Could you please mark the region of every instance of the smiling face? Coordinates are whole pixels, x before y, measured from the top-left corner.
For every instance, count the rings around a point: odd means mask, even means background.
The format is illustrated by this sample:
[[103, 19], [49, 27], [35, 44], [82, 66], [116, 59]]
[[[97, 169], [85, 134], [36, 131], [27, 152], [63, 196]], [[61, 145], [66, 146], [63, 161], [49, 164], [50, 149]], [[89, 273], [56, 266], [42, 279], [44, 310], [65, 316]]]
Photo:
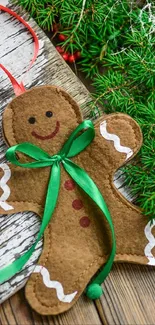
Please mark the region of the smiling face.
[[11, 146], [18, 143], [26, 142], [30, 142], [40, 147], [52, 155], [58, 152], [61, 148], [63, 144], [68, 138], [70, 134], [82, 120], [79, 108], [75, 101], [63, 90], [52, 86], [44, 86], [40, 87], [34, 88], [15, 98], [7, 107], [3, 115], [3, 128], [5, 139]]

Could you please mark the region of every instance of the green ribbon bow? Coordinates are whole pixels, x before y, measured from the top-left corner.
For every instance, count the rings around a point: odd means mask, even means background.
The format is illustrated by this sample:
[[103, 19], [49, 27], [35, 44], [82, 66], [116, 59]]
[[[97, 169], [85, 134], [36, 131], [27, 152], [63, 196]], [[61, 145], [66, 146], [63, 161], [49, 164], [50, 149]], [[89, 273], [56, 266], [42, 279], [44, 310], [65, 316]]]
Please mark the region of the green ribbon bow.
[[[75, 156], [83, 150], [93, 141], [95, 134], [93, 123], [89, 120], [85, 120], [74, 130], [58, 154], [51, 156], [40, 148], [30, 143], [24, 143], [13, 146], [7, 150], [6, 155], [7, 160], [16, 165], [26, 168], [39, 168], [51, 166], [51, 170], [47, 192], [45, 206], [42, 221], [38, 235], [35, 242], [27, 252], [10, 264], [0, 270], [0, 283], [6, 281], [20, 271], [30, 258], [43, 234], [52, 217], [58, 198], [60, 183], [60, 175], [61, 171], [60, 166], [61, 163], [67, 172], [82, 189], [96, 204], [100, 208], [107, 220], [109, 224], [112, 236], [112, 249], [110, 255], [104, 268], [88, 287], [85, 291], [90, 298], [94, 299], [98, 298], [102, 292], [99, 286], [104, 280], [110, 272], [114, 259], [116, 251], [116, 243], [113, 223], [107, 206], [99, 190], [93, 181], [85, 171], [69, 159], [70, 158]], [[34, 162], [22, 163], [16, 158], [16, 152], [20, 152], [29, 157], [33, 158]]]

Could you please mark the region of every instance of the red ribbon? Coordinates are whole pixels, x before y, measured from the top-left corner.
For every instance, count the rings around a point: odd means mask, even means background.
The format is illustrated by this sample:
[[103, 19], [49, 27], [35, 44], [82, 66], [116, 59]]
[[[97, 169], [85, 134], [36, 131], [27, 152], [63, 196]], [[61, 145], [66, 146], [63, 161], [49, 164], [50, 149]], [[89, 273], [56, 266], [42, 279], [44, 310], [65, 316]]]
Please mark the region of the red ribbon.
[[[34, 40], [34, 54], [29, 66], [26, 72], [28, 72], [32, 66], [36, 59], [38, 54], [39, 48], [39, 43], [38, 38], [36, 34], [29, 24], [21, 17], [16, 13], [8, 8], [4, 7], [5, 6], [0, 5], [0, 10], [4, 11], [15, 17], [18, 20], [29, 30]], [[0, 63], [0, 68], [6, 73], [10, 80], [14, 89], [15, 95], [19, 95], [26, 91], [24, 87], [23, 82], [20, 83], [20, 85], [17, 81], [7, 69], [1, 64]]]

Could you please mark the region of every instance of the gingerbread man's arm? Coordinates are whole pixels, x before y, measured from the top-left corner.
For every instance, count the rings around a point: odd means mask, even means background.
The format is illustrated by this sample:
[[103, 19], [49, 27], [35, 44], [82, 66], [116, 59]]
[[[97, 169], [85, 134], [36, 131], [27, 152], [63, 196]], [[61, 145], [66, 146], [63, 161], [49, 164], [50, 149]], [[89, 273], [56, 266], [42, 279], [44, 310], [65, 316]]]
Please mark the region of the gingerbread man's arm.
[[0, 166], [0, 214], [8, 214], [20, 212], [25, 211], [31, 211], [35, 212], [40, 215], [42, 211], [42, 207], [36, 199], [34, 193], [30, 191], [33, 185], [32, 178], [32, 171], [26, 170], [8, 163], [1, 163]]
[[80, 154], [79, 160], [89, 173], [93, 172], [91, 171], [97, 169], [97, 172], [99, 172], [101, 168], [104, 170], [106, 175], [113, 175], [119, 168], [136, 155], [140, 148], [142, 144], [142, 134], [140, 128], [136, 122], [132, 118], [127, 115], [119, 113], [114, 114], [105, 115], [98, 120], [95, 126], [95, 139], [87, 149]]
[[101, 152], [105, 151], [106, 155], [108, 158], [109, 169], [114, 172], [137, 154], [142, 144], [142, 134], [140, 128], [136, 122], [129, 116], [121, 113], [112, 114], [101, 118], [97, 123], [95, 127], [97, 135], [96, 139], [97, 145], [102, 148]]

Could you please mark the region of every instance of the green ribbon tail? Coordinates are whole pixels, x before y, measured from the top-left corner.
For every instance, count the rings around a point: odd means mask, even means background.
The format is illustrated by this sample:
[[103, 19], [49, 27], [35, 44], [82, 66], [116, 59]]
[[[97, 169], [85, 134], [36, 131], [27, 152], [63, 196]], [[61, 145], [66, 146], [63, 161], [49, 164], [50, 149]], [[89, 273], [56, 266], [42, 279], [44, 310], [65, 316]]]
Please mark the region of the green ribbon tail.
[[52, 167], [51, 170], [49, 183], [47, 193], [44, 212], [40, 229], [36, 240], [29, 250], [20, 257], [13, 262], [8, 265], [0, 270], [0, 283], [2, 283], [6, 281], [12, 277], [22, 269], [25, 264], [26, 264], [33, 253], [37, 244], [41, 238], [53, 214], [57, 201], [59, 192], [60, 184], [60, 167], [58, 163], [59, 162], [55, 162]]
[[96, 185], [87, 173], [81, 168], [70, 160], [66, 158], [64, 162], [63, 160], [63, 165], [68, 174], [72, 177], [75, 181], [87, 194], [96, 204], [101, 210], [105, 216], [106, 220], [107, 220], [111, 231], [112, 237], [112, 249], [108, 259], [103, 269], [98, 275], [92, 282], [93, 285], [93, 283], [101, 285], [109, 273], [113, 264], [116, 252], [116, 242], [114, 228], [111, 216], [107, 206], [103, 197]]

